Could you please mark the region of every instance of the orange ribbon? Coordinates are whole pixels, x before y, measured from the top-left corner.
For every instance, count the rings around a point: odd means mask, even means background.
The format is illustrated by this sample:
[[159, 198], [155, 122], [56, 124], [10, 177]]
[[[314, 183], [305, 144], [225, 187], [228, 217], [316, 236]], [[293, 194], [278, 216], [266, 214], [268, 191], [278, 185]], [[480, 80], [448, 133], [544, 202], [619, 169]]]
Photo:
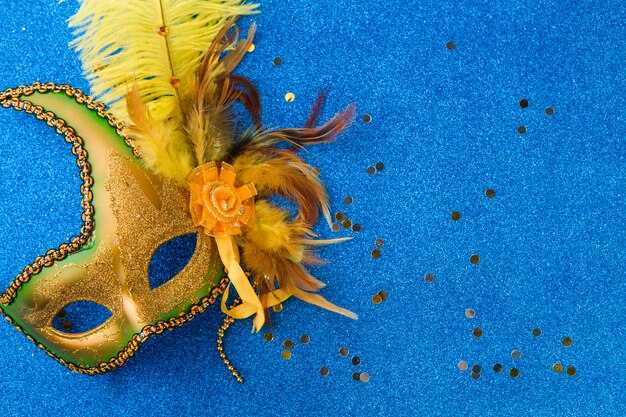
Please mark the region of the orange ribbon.
[[241, 234], [245, 228], [253, 224], [255, 215], [254, 197], [257, 193], [253, 183], [236, 187], [236, 169], [223, 161], [220, 167], [214, 161], [195, 168], [189, 175], [187, 181], [191, 194], [190, 213], [195, 226], [202, 227], [207, 235], [214, 237], [220, 257], [231, 282], [242, 301], [240, 305], [230, 309], [226, 307], [230, 286], [224, 292], [221, 305], [223, 312], [235, 318], [246, 318], [256, 314], [253, 323], [253, 331], [259, 331], [265, 322], [264, 308], [281, 303], [292, 295], [283, 289], [258, 297], [241, 266], [238, 247], [234, 237]]

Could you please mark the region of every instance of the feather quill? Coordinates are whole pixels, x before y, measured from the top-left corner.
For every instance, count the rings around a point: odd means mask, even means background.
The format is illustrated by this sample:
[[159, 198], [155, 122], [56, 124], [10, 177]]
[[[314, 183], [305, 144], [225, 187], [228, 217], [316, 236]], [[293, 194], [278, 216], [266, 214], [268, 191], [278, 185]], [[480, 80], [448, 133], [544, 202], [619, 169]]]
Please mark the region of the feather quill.
[[[258, 13], [257, 4], [248, 4], [239, 0], [82, 0], [80, 10], [68, 21], [77, 38], [70, 45], [79, 52], [85, 74], [90, 83], [95, 96], [109, 105], [113, 113], [125, 122], [129, 120], [124, 98], [128, 93], [133, 82], [137, 82], [141, 97], [148, 106], [154, 121], [163, 121], [180, 109], [181, 100], [180, 93], [186, 91], [188, 80], [192, 78], [214, 38], [234, 16]], [[177, 90], [172, 84], [172, 77], [177, 77], [181, 84]], [[160, 36], [157, 29], [163, 26], [168, 36]]]

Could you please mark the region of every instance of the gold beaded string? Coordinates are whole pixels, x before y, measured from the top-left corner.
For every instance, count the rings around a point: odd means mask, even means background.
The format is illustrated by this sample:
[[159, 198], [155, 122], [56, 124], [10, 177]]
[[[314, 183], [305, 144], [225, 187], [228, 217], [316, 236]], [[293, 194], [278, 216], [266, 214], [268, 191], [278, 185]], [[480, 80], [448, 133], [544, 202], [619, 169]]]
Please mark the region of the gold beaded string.
[[[222, 325], [218, 330], [217, 347], [218, 352], [220, 357], [223, 361], [224, 365], [226, 366], [238, 383], [243, 383], [243, 379], [239, 373], [231, 363], [224, 351], [223, 340], [225, 333], [236, 319], [232, 318], [234, 317], [226, 316]], [[233, 307], [241, 303], [242, 299], [236, 299], [231, 307]]]

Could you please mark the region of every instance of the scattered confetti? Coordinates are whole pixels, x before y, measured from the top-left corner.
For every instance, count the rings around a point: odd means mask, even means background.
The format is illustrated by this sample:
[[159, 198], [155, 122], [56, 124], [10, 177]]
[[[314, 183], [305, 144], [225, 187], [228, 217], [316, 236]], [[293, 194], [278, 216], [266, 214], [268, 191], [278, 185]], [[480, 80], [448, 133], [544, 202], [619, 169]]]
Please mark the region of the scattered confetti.
[[494, 198], [496, 193], [494, 192], [496, 191], [490, 188], [485, 191], [485, 193], [486, 197], [490, 198]]
[[353, 204], [354, 200], [355, 199], [351, 196], [345, 196], [343, 202], [344, 200], [344, 204], [349, 205]]
[[515, 360], [517, 360], [521, 358], [521, 352], [518, 350], [513, 350], [511, 353], [511, 357]]
[[452, 50], [455, 49], [455, 45], [456, 46], [454, 41], [449, 41], [447, 42], [446, 43], [446, 47], [448, 50]]
[[331, 226], [331, 230], [334, 232], [337, 232], [341, 230], [341, 224], [337, 223], [333, 223]]
[[364, 372], [360, 374], [359, 379], [361, 382], [366, 383], [370, 381], [370, 375], [368, 373]]
[[366, 171], [370, 175], [374, 175], [376, 172], [376, 168], [373, 166], [369, 166]]
[[479, 255], [475, 254], [472, 254], [470, 258], [470, 262], [475, 265], [479, 263], [480, 263], [480, 259]]
[[353, 372], [352, 377], [353, 380], [358, 381], [360, 380], [360, 372]]
[[352, 362], [353, 365], [358, 366], [361, 364], [361, 360], [360, 358], [355, 356], [356, 357], [353, 357], [351, 362]]
[[379, 162], [376, 163], [375, 167], [377, 171], [383, 171], [385, 169], [385, 165], [384, 163], [379, 161]]
[[283, 308], [282, 303], [278, 304], [273, 307], [273, 311], [277, 313], [281, 312]]
[[520, 371], [516, 368], [511, 368], [511, 371], [510, 369], [509, 373], [512, 378], [516, 378], [519, 377], [520, 373]]
[[569, 367], [568, 367], [566, 371], [568, 376], [572, 377], [576, 375], [577, 372], [575, 367], [571, 366]]
[[264, 340], [267, 342], [272, 342], [274, 339], [274, 335], [270, 332], [266, 332], [264, 335]]
[[302, 344], [306, 344], [310, 343], [310, 336], [306, 335], [302, 335], [300, 339], [300, 341]]
[[340, 356], [345, 357], [347, 357], [349, 354], [349, 349], [346, 347], [341, 347], [339, 351]]
[[287, 102], [293, 102], [295, 99], [295, 94], [291, 92], [289, 92], [285, 94], [285, 97], [284, 97]]
[[320, 368], [320, 374], [325, 377], [326, 376], [328, 376], [330, 372], [330, 369], [328, 367], [324, 366]]
[[468, 363], [466, 361], [460, 360], [457, 365], [459, 370], [464, 371], [466, 371], [468, 368]]
[[363, 123], [367, 124], [371, 123], [372, 119], [372, 116], [368, 114], [364, 114], [361, 119]]
[[569, 337], [564, 337], [562, 341], [563, 346], [568, 347], [572, 346], [572, 339]]
[[287, 350], [284, 350], [281, 355], [284, 360], [290, 360], [292, 358], [292, 354], [291, 351]]
[[254, 52], [254, 51], [256, 48], [255, 44], [251, 43], [248, 48], [248, 53]]
[[288, 339], [284, 341], [283, 346], [287, 349], [292, 349], [294, 346], [294, 342], [292, 340]]
[[545, 112], [548, 116], [550, 116], [554, 115], [555, 111], [554, 108], [549, 106], [550, 107], [546, 107]]
[[519, 125], [517, 129], [518, 133], [523, 135], [527, 133], [527, 129], [526, 126], [521, 125], [520, 127]]
[[558, 363], [553, 364], [552, 368], [555, 373], [561, 373], [563, 370], [563, 365], [557, 362]]
[[501, 373], [503, 370], [503, 366], [500, 364], [498, 363], [494, 365], [493, 369], [495, 373]]
[[340, 222], [343, 222], [341, 221], [345, 220], [345, 214], [342, 212], [337, 212], [335, 215], [335, 219]]
[[378, 249], [373, 249], [371, 252], [371, 256], [375, 259], [376, 259], [380, 258], [382, 254], [380, 250]]
[[538, 337], [540, 337], [542, 334], [542, 330], [539, 328], [534, 328], [532, 332], [533, 336]]
[[283, 59], [280, 57], [275, 57], [273, 60], [273, 64], [278, 67], [282, 65], [283, 63]]
[[352, 227], [353, 232], [357, 233], [361, 232], [362, 228], [362, 226], [361, 225], [357, 223], [358, 224], [353, 224]]
[[527, 108], [529, 105], [529, 103], [527, 99], [521, 99], [519, 102], [519, 106], [522, 108]]
[[349, 229], [352, 227], [352, 221], [348, 219], [345, 219], [342, 224], [344, 228]]
[[481, 338], [483, 335], [483, 330], [480, 328], [474, 328], [473, 331], [473, 336], [476, 338]]
[[430, 273], [429, 273], [425, 275], [424, 280], [428, 283], [433, 283], [435, 279], [434, 275]]
[[461, 213], [458, 211], [453, 211], [451, 214], [451, 218], [453, 221], [457, 221], [460, 220], [461, 216]]
[[471, 319], [475, 317], [475, 310], [471, 308], [469, 308], [465, 310], [465, 314], [467, 318]]
[[385, 243], [384, 239], [380, 238], [377, 238], [375, 241], [375, 245], [380, 248], [381, 247], [383, 247]]

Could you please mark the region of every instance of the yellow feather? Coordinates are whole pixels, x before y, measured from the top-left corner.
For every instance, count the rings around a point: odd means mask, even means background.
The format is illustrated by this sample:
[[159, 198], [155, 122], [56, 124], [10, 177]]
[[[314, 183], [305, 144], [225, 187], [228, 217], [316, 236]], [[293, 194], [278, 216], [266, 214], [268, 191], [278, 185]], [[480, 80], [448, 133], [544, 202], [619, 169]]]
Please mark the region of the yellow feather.
[[[142, 99], [148, 106], [155, 121], [162, 121], [179, 112], [180, 102], [179, 93], [187, 90], [186, 81], [192, 78], [214, 37], [233, 16], [258, 13], [257, 4], [247, 4], [242, 0], [81, 0], [81, 8], [69, 21], [70, 27], [74, 27], [77, 38], [70, 45], [79, 52], [85, 74], [92, 86], [92, 93], [110, 106], [113, 113], [124, 121], [128, 121], [125, 98], [133, 81], [137, 80]], [[171, 85], [172, 76], [177, 76], [181, 84], [178, 90]], [[157, 27], [167, 26], [167, 37], [157, 34]]]

